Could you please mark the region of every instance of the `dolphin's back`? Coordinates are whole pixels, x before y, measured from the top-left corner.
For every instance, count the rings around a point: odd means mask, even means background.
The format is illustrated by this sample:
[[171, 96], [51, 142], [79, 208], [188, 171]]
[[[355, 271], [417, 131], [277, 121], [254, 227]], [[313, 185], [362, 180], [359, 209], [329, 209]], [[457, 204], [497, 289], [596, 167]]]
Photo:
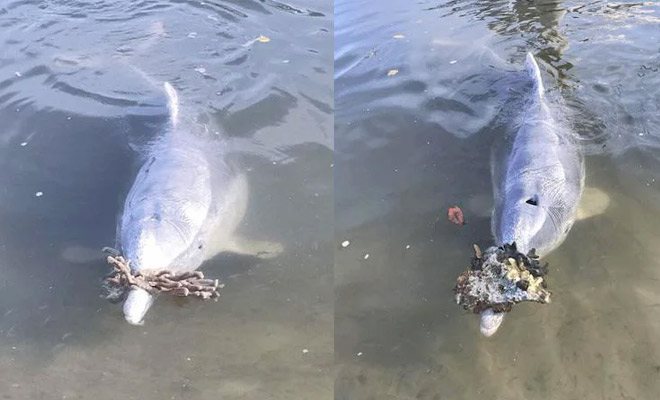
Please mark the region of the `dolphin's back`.
[[178, 124], [179, 114], [179, 104], [177, 92], [168, 82], [163, 85], [167, 94], [170, 117], [170, 125], [159, 139], [150, 144], [145, 151], [145, 161], [138, 173], [126, 199], [120, 220], [119, 239], [124, 256], [131, 261], [134, 270], [152, 269], [193, 270], [202, 262], [204, 253], [202, 249], [205, 235], [217, 214], [217, 194], [213, 186], [223, 186], [216, 176], [225, 177], [226, 171], [207, 157], [207, 145]]
[[515, 135], [503, 151], [494, 154], [492, 165], [495, 205], [492, 221], [493, 234], [498, 244], [517, 242], [523, 252], [535, 247], [539, 253], [549, 252], [561, 243], [572, 224], [583, 186], [584, 169], [581, 153], [572, 133], [554, 118], [545, 98], [543, 85], [538, 66], [532, 55], [527, 54], [526, 68], [534, 85], [529, 97], [521, 124]]
[[208, 164], [199, 150], [188, 148], [166, 148], [152, 156], [139, 172], [132, 188], [127, 197], [121, 223], [121, 240], [123, 250], [136, 269], [195, 268], [197, 265], [172, 265], [172, 262], [195, 245], [195, 241], [212, 209], [211, 171]]

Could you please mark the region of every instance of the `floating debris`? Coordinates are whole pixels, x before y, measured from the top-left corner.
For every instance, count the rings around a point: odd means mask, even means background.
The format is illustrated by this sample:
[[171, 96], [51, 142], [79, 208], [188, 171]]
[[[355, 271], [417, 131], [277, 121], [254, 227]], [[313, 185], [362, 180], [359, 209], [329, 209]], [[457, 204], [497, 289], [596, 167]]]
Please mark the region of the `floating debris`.
[[405, 248], [405, 249], [409, 249], [412, 247], [410, 245], [406, 245]]
[[306, 354], [310, 351], [309, 350], [305, 348], [305, 349], [302, 350], [303, 355], [304, 354]]
[[533, 249], [526, 255], [517, 251], [515, 243], [504, 245], [500, 247], [492, 247], [483, 252], [478, 246], [474, 245], [475, 254], [471, 261], [471, 268], [459, 275], [454, 289], [457, 304], [462, 305], [464, 309], [477, 313], [490, 309], [498, 313], [507, 312], [511, 310], [514, 304], [526, 301], [536, 302], [545, 304], [550, 302], [551, 294], [544, 279], [548, 272], [547, 264], [541, 265]]
[[368, 258], [370, 257], [369, 253], [366, 253], [363, 258], [364, 258], [364, 260], [370, 259]]
[[405, 38], [405, 35], [401, 34], [396, 34], [392, 37], [395, 39], [401, 39]]
[[20, 72], [16, 71], [15, 74], [16, 77], [21, 77], [22, 75]]
[[387, 72], [387, 75], [388, 77], [397, 75], [399, 71], [398, 69], [392, 69]]
[[43, 196], [43, 192], [39, 191], [40, 192], [36, 192], [35, 195], [36, 197], [40, 197]]
[[272, 40], [268, 37], [263, 35], [260, 35], [260, 36], [254, 39], [249, 40], [249, 41], [242, 45], [242, 47], [248, 47], [254, 44], [255, 42], [266, 43], [270, 42]]
[[22, 147], [28, 146], [27, 145], [28, 143], [27, 142], [23, 142], [19, 145]]
[[191, 32], [187, 35], [188, 37], [189, 38], [196, 38], [197, 36], [197, 32]]
[[457, 225], [461, 226], [465, 224], [465, 221], [463, 213], [460, 207], [456, 206], [453, 206], [448, 208], [448, 220], [453, 223]]
[[346, 248], [350, 245], [350, 241], [346, 240], [341, 243], [342, 248]]
[[449, 62], [449, 63], [453, 65], [454, 64], [456, 64], [458, 60], [453, 60]]

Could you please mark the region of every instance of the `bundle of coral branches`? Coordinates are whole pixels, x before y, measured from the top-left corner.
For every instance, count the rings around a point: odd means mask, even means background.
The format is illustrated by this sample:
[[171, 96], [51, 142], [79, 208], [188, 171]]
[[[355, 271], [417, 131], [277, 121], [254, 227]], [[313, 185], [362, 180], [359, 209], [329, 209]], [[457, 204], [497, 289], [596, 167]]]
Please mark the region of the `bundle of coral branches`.
[[475, 253], [471, 263], [471, 268], [459, 275], [454, 289], [457, 304], [462, 305], [464, 309], [477, 313], [490, 309], [496, 312], [509, 312], [514, 304], [526, 301], [542, 303], [549, 303], [551, 292], [547, 290], [547, 285], [544, 279], [548, 272], [547, 264], [541, 265], [533, 249], [526, 255], [517, 251], [515, 243], [504, 245], [500, 247], [492, 247], [483, 252], [474, 244]]
[[105, 252], [111, 253], [107, 258], [107, 262], [113, 267], [113, 271], [106, 279], [106, 283], [111, 289], [124, 290], [131, 287], [139, 287], [153, 294], [165, 292], [177, 296], [190, 296], [200, 298], [204, 300], [219, 297], [218, 289], [224, 286], [219, 284], [218, 280], [206, 279], [201, 271], [194, 271], [175, 273], [167, 270], [155, 271], [145, 271], [133, 272], [130, 267], [130, 262], [125, 259], [112, 249], [104, 249]]

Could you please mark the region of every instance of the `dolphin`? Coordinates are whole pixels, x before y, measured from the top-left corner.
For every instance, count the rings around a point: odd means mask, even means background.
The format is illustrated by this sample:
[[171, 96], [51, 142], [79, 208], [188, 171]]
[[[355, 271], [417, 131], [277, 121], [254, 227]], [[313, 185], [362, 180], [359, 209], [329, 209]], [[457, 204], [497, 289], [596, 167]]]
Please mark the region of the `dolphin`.
[[[554, 118], [546, 98], [539, 68], [532, 54], [527, 53], [525, 68], [534, 83], [522, 117], [521, 123], [504, 154], [493, 151], [491, 166], [495, 204], [491, 220], [492, 233], [497, 245], [515, 242], [519, 251], [525, 253], [535, 249], [538, 256], [545, 256], [560, 245], [564, 241], [574, 222], [584, 187], [585, 168], [582, 150], [573, 133]], [[490, 336], [496, 332], [503, 320], [505, 313], [496, 313], [489, 309], [481, 313], [480, 330], [483, 335]]]
[[[171, 84], [165, 82], [164, 87], [168, 97], [169, 121], [165, 134], [149, 146], [145, 152], [144, 163], [140, 169], [125, 200], [123, 210], [118, 222], [118, 245], [134, 272], [166, 269], [176, 272], [192, 271], [198, 268], [203, 261], [222, 251], [275, 256], [280, 250], [277, 244], [245, 240], [233, 235], [246, 211], [248, 186], [244, 175], [237, 173], [225, 162], [224, 151], [220, 150], [209, 156], [210, 143], [192, 134], [179, 123], [179, 105], [178, 94]], [[126, 321], [134, 325], [141, 325], [154, 299], [153, 295], [141, 288], [131, 288], [123, 304], [123, 311]]]

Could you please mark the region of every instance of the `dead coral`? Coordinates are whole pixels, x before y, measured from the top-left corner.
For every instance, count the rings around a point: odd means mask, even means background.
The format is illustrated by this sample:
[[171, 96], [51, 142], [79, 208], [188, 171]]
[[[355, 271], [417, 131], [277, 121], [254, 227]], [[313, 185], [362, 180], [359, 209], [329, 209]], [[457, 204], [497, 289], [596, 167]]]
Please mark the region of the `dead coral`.
[[125, 260], [116, 250], [107, 248], [103, 251], [109, 254], [106, 261], [114, 268], [111, 274], [104, 281], [110, 290], [123, 291], [129, 288], [136, 287], [141, 288], [153, 294], [165, 292], [177, 296], [187, 297], [191, 296], [206, 300], [219, 297], [218, 289], [223, 287], [217, 279], [205, 279], [202, 271], [193, 271], [174, 273], [168, 270], [132, 272], [130, 266], [130, 261]]

